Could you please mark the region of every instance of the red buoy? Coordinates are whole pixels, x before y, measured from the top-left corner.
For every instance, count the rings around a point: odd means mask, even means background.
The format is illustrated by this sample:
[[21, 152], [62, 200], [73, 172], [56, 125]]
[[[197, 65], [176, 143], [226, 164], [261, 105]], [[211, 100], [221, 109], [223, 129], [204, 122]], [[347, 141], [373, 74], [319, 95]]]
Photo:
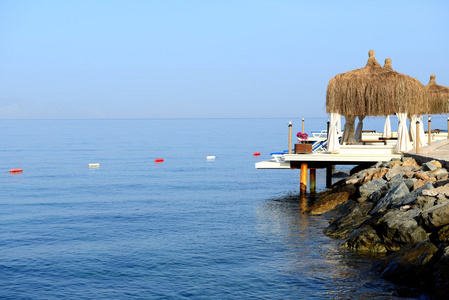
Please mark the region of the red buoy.
[[252, 155], [256, 156], [260, 156], [262, 154], [259, 152], [257, 152]]
[[20, 169], [10, 169], [10, 173], [18, 173], [23, 172], [23, 169], [19, 168]]
[[155, 159], [156, 164], [158, 162], [164, 162], [164, 159]]

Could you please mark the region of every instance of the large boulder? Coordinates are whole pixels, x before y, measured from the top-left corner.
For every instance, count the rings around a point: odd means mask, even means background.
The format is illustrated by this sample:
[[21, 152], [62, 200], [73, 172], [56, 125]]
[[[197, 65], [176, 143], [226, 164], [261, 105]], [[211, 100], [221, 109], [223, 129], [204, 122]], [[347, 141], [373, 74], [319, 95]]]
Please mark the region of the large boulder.
[[334, 192], [326, 195], [319, 200], [308, 208], [305, 213], [313, 215], [320, 215], [334, 209], [338, 205], [347, 201], [350, 197], [356, 193], [356, 188], [354, 184], [348, 184], [350, 185], [345, 185], [340, 188]]
[[449, 299], [449, 247], [446, 247], [443, 252], [442, 256], [441, 256], [434, 266], [433, 271], [434, 280], [435, 294], [435, 299]]
[[373, 208], [369, 213], [371, 215], [376, 214], [376, 213], [385, 211], [392, 203], [396, 202], [402, 197], [410, 193], [410, 192], [407, 186], [404, 181], [403, 179], [399, 184], [393, 185], [386, 193], [376, 204]]
[[407, 193], [403, 196], [399, 198], [393, 200], [390, 205], [389, 208], [398, 208], [405, 205], [409, 205], [413, 204], [416, 200], [418, 196], [422, 196], [424, 192], [424, 191], [431, 190], [434, 188], [432, 182], [427, 182], [425, 185], [417, 189], [416, 189], [409, 193]]
[[395, 176], [399, 174], [401, 174], [405, 177], [410, 178], [414, 176], [414, 172], [418, 170], [418, 168], [413, 166], [402, 166], [396, 165], [388, 171], [385, 175], [386, 180], [390, 180]]
[[382, 178], [389, 170], [388, 168], [384, 168], [376, 169], [376, 168], [366, 172], [364, 177], [361, 181], [361, 182], [359, 183], [364, 184], [372, 180], [379, 179], [377, 178]]
[[396, 209], [394, 210], [390, 210], [383, 216], [380, 219], [373, 223], [373, 225], [379, 234], [380, 237], [383, 241], [388, 251], [398, 251], [406, 244], [412, 242], [418, 243], [430, 240], [426, 232], [418, 223], [415, 218], [421, 214], [422, 210], [418, 208], [416, 208], [404, 212]]
[[371, 226], [367, 225], [363, 225], [348, 236], [346, 240], [343, 244], [343, 247], [347, 248], [353, 251], [361, 252], [380, 253], [386, 253], [387, 251], [386, 247], [381, 239], [377, 234], [377, 233]]
[[340, 217], [345, 214], [349, 211], [352, 210], [355, 205], [357, 205], [357, 202], [353, 200], [349, 200], [347, 201], [342, 203], [336, 206], [334, 209], [327, 212], [323, 214], [323, 217], [330, 219], [332, 221], [335, 219]]
[[382, 178], [378, 178], [373, 180], [372, 180], [364, 184], [359, 187], [359, 191], [360, 197], [358, 201], [361, 202], [365, 201], [371, 194], [377, 191], [383, 187], [387, 182], [387, 181]]
[[376, 203], [389, 191], [395, 186], [400, 183], [405, 182], [404, 179], [403, 174], [399, 174], [391, 178], [391, 180], [387, 182], [378, 189], [371, 193], [368, 198], [369, 201]]
[[330, 222], [329, 226], [324, 230], [324, 234], [336, 238], [345, 238], [360, 226], [371, 217], [367, 215], [368, 211], [373, 207], [373, 203], [367, 202], [363, 202], [357, 204], [350, 210], [343, 215], [337, 218]]
[[449, 201], [447, 201], [442, 203], [425, 210], [419, 215], [420, 220], [424, 227], [428, 228], [430, 230], [449, 224]]
[[427, 288], [432, 285], [433, 261], [439, 249], [436, 246], [429, 242], [423, 242], [421, 243], [410, 243], [406, 245], [398, 251], [386, 257], [381, 259], [372, 266], [371, 270], [383, 278], [399, 284], [418, 287]]
[[415, 202], [414, 206], [423, 210], [423, 211], [428, 209], [434, 206], [437, 199], [435, 198], [437, 197], [425, 196], [418, 196]]
[[448, 247], [449, 245], [449, 225], [445, 225], [447, 226], [444, 226], [437, 231], [433, 232], [431, 236], [432, 241], [440, 248], [443, 247]]

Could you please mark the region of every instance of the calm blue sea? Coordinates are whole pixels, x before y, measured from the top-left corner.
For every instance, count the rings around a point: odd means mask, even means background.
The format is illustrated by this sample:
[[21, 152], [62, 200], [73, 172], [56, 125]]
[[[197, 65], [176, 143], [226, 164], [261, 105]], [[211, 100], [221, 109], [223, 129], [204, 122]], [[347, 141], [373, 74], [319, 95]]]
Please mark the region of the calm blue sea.
[[[373, 259], [348, 252], [338, 246], [340, 242], [322, 235], [328, 220], [302, 214], [298, 199], [294, 195], [299, 191], [299, 172], [295, 170], [255, 170], [255, 162], [271, 158], [269, 152], [286, 150], [288, 143], [288, 119], [160, 119], [156, 120], [0, 120], [0, 299], [324, 299], [392, 299], [396, 287], [367, 272]], [[326, 119], [306, 119], [306, 131], [326, 129]], [[318, 171], [318, 190], [324, 190], [325, 171]], [[381, 129], [383, 120], [364, 128]], [[23, 173], [12, 175], [8, 170], [22, 167]], [[294, 121], [294, 132], [301, 130], [299, 119]], [[89, 168], [88, 163], [100, 163], [100, 168]], [[207, 161], [205, 156], [216, 156], [215, 160]], [[155, 163], [156, 158], [164, 158], [164, 163]], [[261, 152], [261, 157], [254, 157], [253, 152]]]

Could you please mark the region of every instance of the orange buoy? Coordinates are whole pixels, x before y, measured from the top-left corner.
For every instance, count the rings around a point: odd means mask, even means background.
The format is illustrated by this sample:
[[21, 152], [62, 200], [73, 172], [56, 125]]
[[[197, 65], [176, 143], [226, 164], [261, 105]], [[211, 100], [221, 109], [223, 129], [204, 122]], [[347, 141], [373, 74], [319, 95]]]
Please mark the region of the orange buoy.
[[252, 155], [256, 156], [260, 156], [262, 154], [259, 152], [257, 152]]
[[158, 162], [164, 162], [164, 159], [155, 159], [156, 164]]
[[10, 169], [10, 173], [18, 173], [23, 172], [23, 169], [19, 168], [21, 169]]

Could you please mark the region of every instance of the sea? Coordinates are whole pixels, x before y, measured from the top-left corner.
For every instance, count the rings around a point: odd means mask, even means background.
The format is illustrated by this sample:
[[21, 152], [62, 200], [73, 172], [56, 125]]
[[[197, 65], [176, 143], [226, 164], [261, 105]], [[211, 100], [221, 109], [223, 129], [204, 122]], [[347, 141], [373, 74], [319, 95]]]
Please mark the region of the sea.
[[[402, 288], [380, 278], [368, 270], [378, 258], [350, 252], [340, 247], [340, 242], [321, 233], [330, 221], [323, 217], [303, 214], [304, 207], [314, 201], [313, 195], [308, 195], [306, 203], [299, 201], [299, 170], [257, 170], [254, 163], [271, 158], [270, 153], [288, 150], [288, 119], [132, 119], [104, 120], [0, 120], [0, 299], [401, 299]], [[305, 133], [326, 129], [326, 118], [305, 118]], [[383, 130], [383, 119], [364, 120], [365, 129]], [[325, 191], [325, 170], [317, 170], [317, 191]], [[302, 118], [293, 119], [293, 132], [302, 131]], [[441, 128], [446, 128], [446, 117], [440, 117]], [[349, 173], [351, 165], [336, 170]], [[24, 171], [11, 173], [11, 168]], [[421, 293], [417, 298], [426, 299]]]

